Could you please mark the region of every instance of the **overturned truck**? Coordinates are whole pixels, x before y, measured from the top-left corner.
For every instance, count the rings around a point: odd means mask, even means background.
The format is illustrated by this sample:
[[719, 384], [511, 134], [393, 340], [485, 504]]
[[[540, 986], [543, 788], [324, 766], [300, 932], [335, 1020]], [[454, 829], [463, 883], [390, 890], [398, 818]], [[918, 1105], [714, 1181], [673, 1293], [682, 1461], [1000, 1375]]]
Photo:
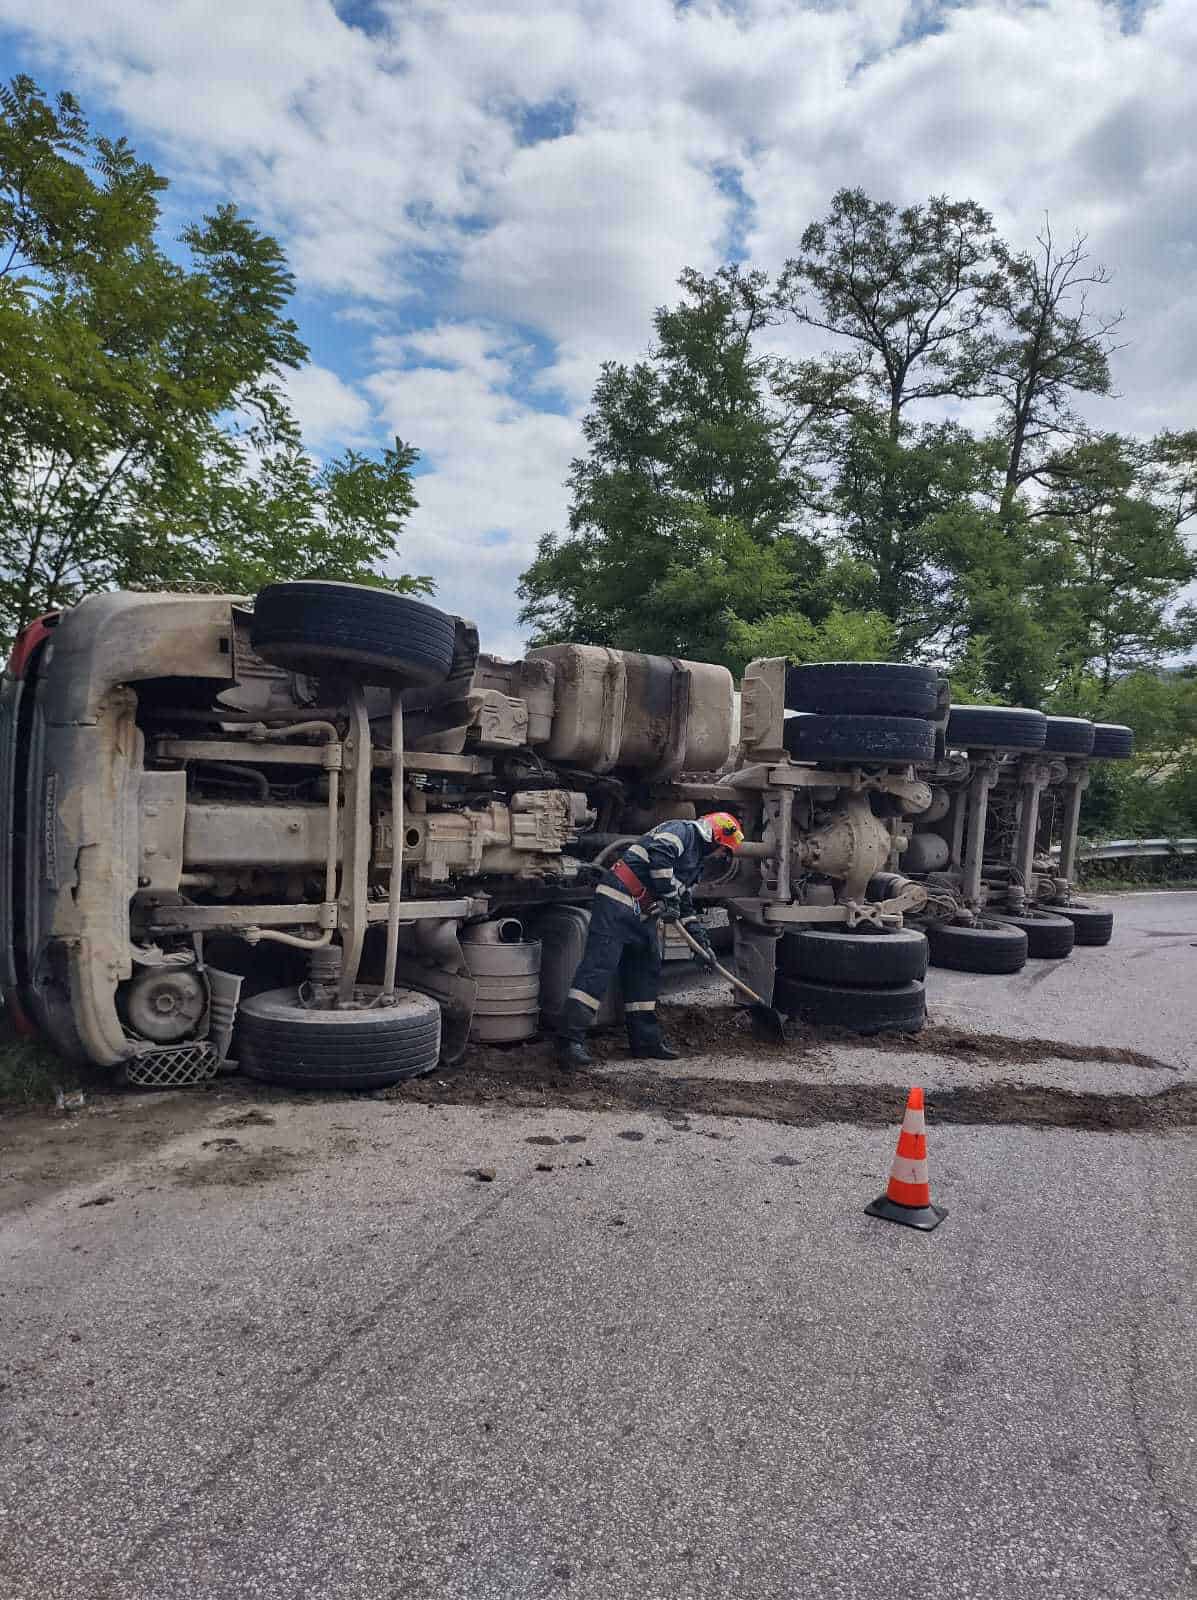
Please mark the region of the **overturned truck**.
[[602, 863], [655, 822], [721, 806], [740, 817], [749, 843], [734, 863], [698, 886], [696, 899], [727, 916], [736, 966], [756, 991], [820, 1020], [918, 1028], [924, 1013], [925, 939], [902, 924], [925, 905], [928, 890], [891, 870], [934, 792], [928, 776], [947, 758], [948, 685], [930, 668], [883, 663], [790, 668], [782, 659], [752, 662], [737, 694], [724, 667], [580, 645], [551, 645], [511, 662], [483, 653], [470, 623], [405, 596], [354, 585], [310, 581], [273, 584], [251, 601], [226, 595], [100, 594], [24, 630], [12, 655], [0, 705], [0, 974], [10, 1015], [40, 1030], [65, 1055], [116, 1068], [126, 1081], [147, 1086], [201, 1081], [235, 1058], [252, 1076], [293, 1085], [378, 1087], [460, 1057], [469, 1038], [516, 1041], [554, 1023], [585, 937], [588, 904]]

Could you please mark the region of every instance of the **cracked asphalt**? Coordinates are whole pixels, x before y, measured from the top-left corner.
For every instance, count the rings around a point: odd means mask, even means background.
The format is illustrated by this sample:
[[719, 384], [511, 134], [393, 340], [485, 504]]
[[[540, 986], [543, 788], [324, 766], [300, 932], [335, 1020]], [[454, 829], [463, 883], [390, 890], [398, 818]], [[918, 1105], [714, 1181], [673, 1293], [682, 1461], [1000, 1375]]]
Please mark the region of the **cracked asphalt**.
[[[1194, 1383], [1197, 1175], [1193, 1129], [1149, 1133], [936, 1121], [932, 1086], [927, 1111], [934, 1197], [951, 1215], [931, 1237], [872, 1221], [862, 1209], [885, 1184], [904, 1084], [993, 1083], [1001, 1064], [829, 1044], [795, 1074], [895, 1090], [895, 1127], [553, 1105], [473, 1105], [262, 1095], [229, 1080], [211, 1095], [102, 1100], [87, 1114], [113, 1128], [113, 1159], [57, 1167], [45, 1153], [0, 1228], [0, 1574], [3, 1600], [326, 1600], [531, 1600], [780, 1600], [798, 1593], [833, 1600], [1176, 1600], [1197, 1594], [1197, 1394]], [[932, 973], [933, 1012], [977, 1032], [1134, 1048], [1166, 1067], [1024, 1058], [1010, 1072], [1024, 1082], [1148, 1096], [1193, 1075], [1197, 894], [1119, 897], [1116, 943], [1010, 980]], [[32, 1123], [0, 1119], [5, 1165], [17, 1176]], [[678, 1064], [753, 1082], [747, 1059]]]

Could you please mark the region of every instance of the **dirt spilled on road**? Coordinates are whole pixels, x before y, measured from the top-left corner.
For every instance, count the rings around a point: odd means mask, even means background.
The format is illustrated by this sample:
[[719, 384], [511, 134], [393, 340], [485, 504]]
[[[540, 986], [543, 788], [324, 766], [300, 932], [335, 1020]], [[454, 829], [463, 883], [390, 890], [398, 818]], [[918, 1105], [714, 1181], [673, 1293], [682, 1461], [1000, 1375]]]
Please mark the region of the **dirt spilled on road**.
[[[621, 1110], [755, 1118], [796, 1125], [835, 1121], [886, 1125], [898, 1119], [909, 1082], [891, 1084], [796, 1081], [780, 1069], [808, 1057], [812, 1066], [827, 1045], [864, 1048], [912, 1057], [926, 1054], [1020, 1069], [1044, 1061], [1106, 1062], [1171, 1072], [1171, 1065], [1136, 1050], [1102, 1045], [1082, 1047], [1047, 1039], [1014, 1039], [935, 1024], [917, 1035], [862, 1036], [792, 1025], [784, 1045], [772, 1045], [755, 1039], [743, 1014], [729, 1007], [662, 1007], [664, 1027], [686, 1054], [753, 1056], [758, 1061], [778, 1060], [777, 1076], [749, 1080], [680, 1074], [665, 1064], [649, 1069], [626, 1069], [622, 1041], [614, 1034], [596, 1036], [591, 1044], [597, 1070], [565, 1074], [556, 1068], [552, 1043], [543, 1040], [518, 1048], [475, 1047], [459, 1068], [396, 1086], [386, 1098], [426, 1104], [484, 1105], [529, 1108], [561, 1107], [581, 1111]], [[1015, 1082], [992, 1081], [933, 1091], [927, 1103], [940, 1122], [1020, 1125], [1118, 1131], [1160, 1131], [1197, 1125], [1197, 1085], [1179, 1084], [1152, 1095], [1081, 1091]], [[601, 1070], [607, 1062], [621, 1065], [617, 1074]]]
[[[957, 1026], [931, 1023], [918, 1033], [862, 1035], [840, 1028], [813, 1028], [793, 1018], [786, 1021], [785, 1041], [778, 1043], [760, 1038], [754, 1032], [747, 1012], [732, 1006], [660, 1006], [663, 1030], [686, 1057], [719, 1055], [815, 1064], [832, 1048], [899, 1054], [905, 1057], [931, 1055], [960, 1062], [1024, 1067], [1051, 1061], [1116, 1064], [1174, 1073], [1178, 1067], [1134, 1048], [1098, 1044], [1082, 1045], [1039, 1037], [1022, 1038], [973, 1031]], [[549, 1070], [555, 1063], [554, 1041], [543, 1038], [514, 1046], [471, 1046], [463, 1066], [453, 1072], [505, 1073], [514, 1062]], [[621, 1062], [627, 1058], [622, 1032], [610, 1030], [592, 1034], [587, 1044], [597, 1064]]]
[[243, 1149], [235, 1138], [204, 1140], [199, 1159], [176, 1166], [173, 1181], [181, 1187], [202, 1189], [214, 1186], [247, 1187], [272, 1182], [280, 1178], [292, 1176], [303, 1169], [303, 1163], [295, 1151], [279, 1146], [270, 1146], [260, 1149]]
[[[1024, 1125], [1092, 1130], [1160, 1132], [1197, 1125], [1197, 1087], [1182, 1083], [1153, 1094], [1077, 1092], [1025, 1082], [1036, 1063], [1109, 1063], [1172, 1074], [1174, 1066], [1132, 1049], [975, 1033], [956, 1026], [930, 1025], [919, 1035], [862, 1037], [791, 1023], [783, 1045], [758, 1041], [745, 1014], [730, 1006], [663, 1006], [664, 1025], [689, 1057], [708, 1059], [720, 1076], [690, 1076], [684, 1063], [629, 1063], [623, 1036], [616, 1031], [593, 1038], [596, 1070], [567, 1077], [557, 1070], [552, 1041], [472, 1049], [463, 1064], [386, 1091], [385, 1098], [413, 1104], [645, 1111], [671, 1117], [699, 1114], [753, 1118], [798, 1125], [836, 1121], [890, 1125], [898, 1120], [909, 1081], [920, 1058], [949, 1058], [977, 1081], [928, 1093], [931, 1115], [941, 1122]], [[313, 1159], [273, 1144], [257, 1148], [256, 1135], [275, 1126], [283, 1107], [323, 1103], [340, 1095], [307, 1095], [236, 1079], [222, 1079], [203, 1089], [152, 1096], [90, 1089], [85, 1109], [66, 1115], [34, 1107], [0, 1114], [0, 1216], [150, 1157], [157, 1149], [190, 1130], [206, 1129], [198, 1151], [174, 1168], [173, 1181], [186, 1189], [246, 1188], [292, 1177]], [[851, 1082], [856, 1051], [878, 1053], [894, 1055], [894, 1084]], [[360, 1131], [334, 1129], [324, 1143], [322, 1155], [350, 1159], [359, 1151]], [[102, 1207], [116, 1203], [108, 1191], [82, 1203]], [[749, 1076], [734, 1076], [739, 1063], [752, 1063]]]
[[[672, 1115], [696, 1114], [757, 1119], [798, 1126], [838, 1120], [864, 1125], [891, 1124], [899, 1120], [908, 1085], [798, 1082], [780, 1079], [744, 1081], [635, 1072], [608, 1075], [598, 1071], [564, 1074], [523, 1061], [517, 1066], [470, 1065], [449, 1076], [411, 1081], [387, 1092], [388, 1099], [419, 1103], [591, 1111], [627, 1110]], [[1106, 1094], [1006, 1083], [938, 1089], [928, 1096], [929, 1113], [940, 1122], [1061, 1127], [1088, 1130], [1160, 1132], [1197, 1125], [1197, 1086], [1176, 1085], [1156, 1095]]]
[[[1176, 1073], [1176, 1067], [1150, 1055], [1130, 1048], [1104, 1045], [1081, 1045], [1041, 1038], [1016, 1038], [990, 1033], [976, 1033], [945, 1025], [929, 1025], [915, 1037], [887, 1035], [868, 1037], [840, 1032], [835, 1035], [836, 1043], [909, 1054], [914, 1047], [919, 1053], [949, 1057], [966, 1062], [971, 1060], [1023, 1066], [1050, 1060], [1091, 1063], [1111, 1063]], [[822, 1030], [824, 1039], [831, 1037], [829, 1030]]]
[[[761, 1060], [773, 1055], [788, 1061], [804, 1057], [814, 1058], [829, 1047], [945, 1057], [967, 1064], [971, 1061], [1019, 1067], [1050, 1061], [1118, 1064], [1167, 1072], [1179, 1070], [1171, 1064], [1134, 1048], [1099, 1044], [1083, 1045], [1040, 1037], [1019, 1037], [979, 1032], [947, 1024], [929, 1024], [917, 1033], [863, 1035], [840, 1028], [814, 1028], [789, 1018], [783, 1044], [771, 1043], [756, 1036], [744, 1009], [724, 1006], [660, 1006], [663, 1029], [685, 1055], [751, 1054]], [[624, 1055], [624, 1040], [617, 1031], [593, 1035], [590, 1049], [599, 1063]], [[466, 1065], [499, 1065], [513, 1053], [510, 1046], [472, 1049]], [[552, 1041], [542, 1040], [519, 1048], [521, 1055], [549, 1064], [553, 1058]]]

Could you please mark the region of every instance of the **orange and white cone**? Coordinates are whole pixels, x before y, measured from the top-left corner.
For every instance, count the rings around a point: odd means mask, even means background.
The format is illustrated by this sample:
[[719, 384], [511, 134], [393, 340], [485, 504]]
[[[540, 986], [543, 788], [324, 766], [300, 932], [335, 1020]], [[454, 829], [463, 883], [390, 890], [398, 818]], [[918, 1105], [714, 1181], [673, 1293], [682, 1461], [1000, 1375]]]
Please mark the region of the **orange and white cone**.
[[932, 1231], [948, 1215], [947, 1211], [931, 1204], [928, 1171], [923, 1088], [911, 1087], [886, 1192], [865, 1208], [867, 1214], [925, 1231]]

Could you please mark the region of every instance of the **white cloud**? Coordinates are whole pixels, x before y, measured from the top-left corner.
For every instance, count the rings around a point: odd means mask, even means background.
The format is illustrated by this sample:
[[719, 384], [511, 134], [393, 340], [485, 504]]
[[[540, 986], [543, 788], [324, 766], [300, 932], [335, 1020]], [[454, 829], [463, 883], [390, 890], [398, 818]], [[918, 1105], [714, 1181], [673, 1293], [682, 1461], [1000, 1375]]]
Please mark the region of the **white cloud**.
[[286, 375], [285, 386], [293, 410], [302, 428], [305, 443], [315, 452], [346, 447], [361, 448], [371, 443], [375, 430], [371, 407], [365, 396], [330, 369], [313, 363]]
[[599, 360], [637, 353], [648, 343], [652, 310], [672, 295], [679, 268], [688, 263], [707, 270], [718, 264], [717, 244], [726, 230], [730, 203], [717, 193], [711, 174], [686, 159], [685, 147], [664, 152], [638, 133], [601, 130], [542, 143], [516, 152], [496, 193], [496, 224], [470, 242], [464, 254], [461, 292], [466, 303], [545, 333], [561, 348], [552, 376], [574, 397], [582, 400], [591, 390]]
[[21, 29], [81, 87], [95, 86], [119, 112], [164, 143], [173, 169], [223, 195], [231, 188], [260, 218], [286, 231], [295, 268], [308, 285], [386, 298], [407, 287], [402, 274], [406, 254], [453, 247], [453, 219], [476, 205], [478, 185], [513, 143], [503, 120], [459, 94], [452, 62], [440, 58], [435, 7], [378, 41], [343, 23], [328, 0], [258, 0], [214, 9], [209, 0], [180, 0], [166, 8], [156, 0], [102, 0], [82, 8], [72, 0], [6, 0], [5, 21]]
[[515, 588], [542, 532], [564, 527], [567, 503], [562, 481], [579, 440], [573, 419], [538, 410], [509, 391], [506, 376], [518, 353], [508, 335], [480, 325], [446, 324], [402, 340], [380, 341], [382, 362], [365, 384], [388, 431], [418, 442], [425, 468], [415, 482], [420, 505], [401, 544], [403, 570], [435, 573], [438, 601], [479, 621], [487, 647], [500, 653], [519, 653]]
[[1094, 409], [1103, 426], [1146, 429], [1190, 424], [1197, 409], [1197, 334], [1189, 303], [1197, 252], [1191, 88], [1197, 69], [1197, 10], [1190, 0], [1154, 0], [1128, 28], [1128, 7], [1104, 0], [693, 0], [559, 0], [552, 8], [509, 0], [376, 0], [374, 33], [347, 24], [328, 0], [250, 0], [214, 9], [209, 0], [4, 0], [5, 25], [19, 34], [30, 71], [68, 80], [90, 104], [99, 103], [192, 191], [234, 198], [284, 237], [302, 284], [338, 297], [338, 315], [378, 332], [369, 361], [300, 375], [292, 391], [314, 444], [324, 449], [397, 430], [421, 448], [428, 466], [405, 564], [437, 571], [445, 601], [484, 611], [513, 643], [512, 582], [540, 532], [564, 523], [563, 473], [580, 444], [576, 421], [603, 358], [636, 356], [650, 342], [652, 308], [671, 298], [679, 269], [717, 265], [736, 206], [716, 172], [737, 174], [752, 259], [775, 269], [841, 184], [908, 202], [942, 191], [979, 199], [1015, 244], [1030, 244], [1046, 210], [1058, 235], [1080, 230], [1116, 275], [1108, 303], [1126, 307], [1128, 348], [1116, 359], [1120, 397]]
[[[1166, 0], [1146, 12], [1139, 34], [1120, 32], [1120, 8], [1094, 0], [1057, 0], [1035, 6], [996, 2], [952, 8], [940, 33], [896, 50], [845, 85], [813, 123], [808, 114], [761, 150], [745, 178], [757, 201], [757, 222], [750, 241], [753, 258], [774, 267], [795, 249], [801, 230], [835, 187], [848, 183], [908, 204], [935, 192], [970, 195], [987, 206], [1011, 242], [1030, 247], [1048, 212], [1057, 237], [1085, 232], [1093, 259], [1106, 263], [1114, 275], [1103, 306], [1126, 309], [1126, 348], [1116, 357], [1119, 401], [1100, 404], [1094, 416], [1109, 428], [1148, 429], [1192, 413], [1194, 324], [1185, 304], [1197, 240], [1191, 197], [1197, 177], [1197, 154], [1191, 140], [1191, 81], [1197, 62], [1197, 16], [1180, 0]], [[794, 172], [806, 178], [795, 195]]]

